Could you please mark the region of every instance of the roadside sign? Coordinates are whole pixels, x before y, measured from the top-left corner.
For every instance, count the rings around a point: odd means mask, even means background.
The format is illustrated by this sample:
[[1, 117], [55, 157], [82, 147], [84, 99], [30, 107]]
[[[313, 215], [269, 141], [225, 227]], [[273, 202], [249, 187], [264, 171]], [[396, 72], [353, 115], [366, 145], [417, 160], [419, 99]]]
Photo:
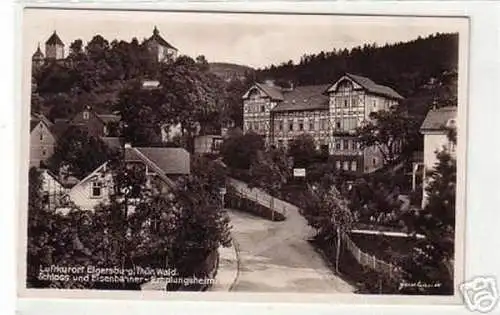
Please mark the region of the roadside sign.
[[306, 169], [304, 168], [294, 168], [293, 171], [293, 176], [296, 177], [305, 177], [306, 175]]

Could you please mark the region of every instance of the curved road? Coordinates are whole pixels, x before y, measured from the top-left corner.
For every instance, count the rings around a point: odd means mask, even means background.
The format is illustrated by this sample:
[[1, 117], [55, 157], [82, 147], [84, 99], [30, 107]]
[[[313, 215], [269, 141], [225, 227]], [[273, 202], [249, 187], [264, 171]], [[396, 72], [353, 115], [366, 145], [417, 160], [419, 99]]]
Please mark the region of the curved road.
[[239, 257], [239, 276], [231, 291], [267, 292], [300, 292], [323, 293], [346, 293], [353, 292], [354, 288], [340, 278], [334, 275], [320, 256], [307, 241], [308, 237], [312, 231], [307, 225], [306, 221], [298, 212], [296, 207], [289, 205], [286, 210], [287, 214], [287, 220], [280, 222], [272, 222], [241, 211], [228, 210], [233, 228], [232, 233], [237, 249]]

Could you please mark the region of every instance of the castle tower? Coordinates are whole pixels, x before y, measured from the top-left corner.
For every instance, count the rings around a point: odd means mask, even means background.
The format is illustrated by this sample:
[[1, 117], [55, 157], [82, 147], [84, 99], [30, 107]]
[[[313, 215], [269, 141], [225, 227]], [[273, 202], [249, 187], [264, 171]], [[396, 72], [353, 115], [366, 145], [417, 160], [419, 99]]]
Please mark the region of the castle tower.
[[57, 34], [55, 30], [47, 41], [46, 40], [45, 47], [46, 52], [45, 54], [47, 59], [53, 60], [57, 60], [64, 59], [64, 44]]
[[152, 36], [147, 40], [147, 46], [155, 59], [159, 62], [167, 62], [175, 59], [178, 53], [178, 49], [173, 46], [169, 43], [161, 36], [159, 31], [155, 25]]
[[40, 48], [40, 44], [39, 43], [37, 49], [35, 52], [32, 57], [32, 65], [34, 68], [38, 68], [42, 66], [44, 64], [45, 58], [45, 57]]

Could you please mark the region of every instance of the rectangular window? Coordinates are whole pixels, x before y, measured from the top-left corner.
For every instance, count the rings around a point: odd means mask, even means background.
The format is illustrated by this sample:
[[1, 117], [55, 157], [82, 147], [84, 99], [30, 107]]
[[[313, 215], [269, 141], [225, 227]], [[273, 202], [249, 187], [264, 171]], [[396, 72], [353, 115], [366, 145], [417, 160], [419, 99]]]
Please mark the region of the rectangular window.
[[357, 107], [358, 105], [358, 99], [357, 97], [353, 97], [351, 101], [352, 103], [352, 107]]
[[327, 155], [328, 155], [329, 151], [329, 149], [328, 144], [322, 144], [324, 145], [320, 145], [320, 149], [322, 154]]
[[348, 100], [346, 99], [344, 99], [344, 107], [347, 108], [348, 106]]
[[341, 149], [341, 145], [340, 140], [336, 140], [335, 142], [335, 146], [336, 150], [340, 150]]
[[336, 169], [340, 169], [341, 167], [341, 162], [340, 161], [336, 161]]
[[353, 171], [357, 171], [357, 163], [356, 161], [352, 161], [351, 164], [351, 170]]
[[327, 119], [323, 119], [325, 118], [321, 119], [321, 129], [323, 130], [327, 130]]
[[340, 129], [341, 127], [341, 122], [340, 121], [336, 121], [336, 129]]
[[91, 196], [94, 197], [101, 197], [102, 195], [102, 183], [100, 182], [94, 181], [96, 182], [92, 182], [91, 191]]
[[298, 123], [298, 127], [299, 131], [303, 131], [304, 129], [304, 123], [301, 119]]
[[343, 140], [343, 150], [348, 150], [349, 146], [348, 144], [348, 140]]
[[263, 105], [261, 105], [261, 112], [265, 112], [265, 106]]
[[311, 120], [309, 122], [309, 130], [312, 131], [314, 130], [314, 122], [315, 121]]
[[40, 132], [40, 138], [39, 136], [41, 142], [43, 139], [43, 132]]
[[84, 111], [83, 114], [83, 118], [84, 120], [88, 120], [89, 118], [89, 112], [88, 111]]
[[279, 128], [279, 131], [282, 131], [283, 129], [283, 121], [280, 120], [278, 124]]
[[293, 131], [293, 122], [290, 122], [289, 125], [289, 131]]
[[283, 140], [278, 140], [278, 148], [283, 148]]
[[348, 169], [349, 171], [349, 162], [348, 161], [344, 161], [343, 166], [343, 170], [347, 171]]
[[352, 150], [356, 150], [357, 148], [357, 141], [355, 140], [351, 140], [351, 148]]

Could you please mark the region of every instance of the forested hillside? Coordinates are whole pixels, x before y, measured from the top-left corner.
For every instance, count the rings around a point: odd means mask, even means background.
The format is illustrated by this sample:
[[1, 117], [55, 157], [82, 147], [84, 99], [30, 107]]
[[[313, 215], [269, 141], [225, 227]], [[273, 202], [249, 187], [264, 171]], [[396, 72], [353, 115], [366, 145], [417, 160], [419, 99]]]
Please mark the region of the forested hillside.
[[[292, 82], [297, 85], [326, 84], [333, 82], [346, 72], [364, 75], [379, 83], [391, 86], [406, 98], [404, 103], [412, 113], [421, 119], [433, 104], [439, 106], [456, 105], [457, 86], [458, 42], [458, 34], [436, 34], [423, 38], [419, 38], [409, 42], [386, 45], [382, 47], [367, 44], [350, 50], [345, 49], [319, 53], [303, 56], [299, 64], [295, 64], [291, 61], [254, 71], [250, 67], [221, 63], [211, 63], [202, 56], [181, 58], [181, 63], [190, 68], [194, 62], [197, 66], [188, 71], [190, 76], [195, 77], [200, 86], [210, 86], [208, 94], [216, 95], [218, 106], [210, 117], [217, 117], [217, 124], [228, 119], [235, 122], [238, 127], [242, 125], [241, 97], [252, 83], [254, 78], [260, 81], [267, 79], [274, 79], [278, 82]], [[135, 38], [129, 42], [113, 40], [110, 42], [98, 34], [84, 46], [82, 40], [77, 39], [70, 44], [68, 56], [63, 62], [47, 63], [40, 68], [33, 71], [33, 81], [32, 110], [43, 112], [51, 119], [71, 117], [86, 105], [91, 105], [97, 112], [108, 113], [120, 108], [120, 93], [128, 90], [130, 83], [142, 78], [160, 78], [167, 84], [177, 77], [172, 67], [177, 67], [181, 76], [183, 72], [178, 63], [170, 66], [160, 66], [152, 60], [145, 47]], [[171, 73], [167, 78], [161, 74]], [[199, 106], [205, 106], [202, 101]]]
[[[101, 36], [96, 34], [85, 46], [82, 40], [77, 39], [70, 44], [67, 59], [55, 61], [48, 61], [40, 67], [34, 67], [32, 75], [33, 89], [31, 104], [32, 111], [43, 113], [52, 120], [70, 118], [89, 104], [98, 113], [120, 112], [127, 125], [153, 129], [157, 134], [160, 124], [186, 122], [187, 118], [205, 121], [210, 132], [218, 128], [226, 121], [234, 121], [240, 126], [242, 122], [241, 96], [249, 85], [242, 77], [225, 80], [210, 70], [209, 62], [202, 55], [195, 58], [180, 55], [174, 63], [158, 63], [143, 44], [134, 38], [130, 42], [114, 40], [110, 42]], [[155, 79], [161, 82], [161, 97], [153, 100], [146, 96], [137, 88], [137, 83], [143, 79]], [[239, 66], [238, 70], [247, 69]], [[184, 116], [185, 111], [191, 111]]]
[[458, 34], [441, 34], [437, 33], [424, 38], [419, 38], [409, 42], [392, 44], [379, 47], [374, 44], [369, 44], [349, 50], [345, 49], [320, 52], [316, 54], [302, 56], [300, 63], [295, 65], [292, 61], [285, 62], [279, 65], [273, 65], [257, 71], [258, 80], [275, 79], [279, 81], [291, 81], [298, 85], [325, 84], [332, 83], [346, 72], [363, 75], [368, 77], [380, 84], [391, 86], [406, 98], [406, 104], [411, 113], [422, 115], [426, 113], [428, 108], [435, 102], [439, 106], [456, 104], [456, 98], [458, 63]]
[[234, 79], [241, 79], [247, 77], [252, 77], [256, 69], [247, 66], [229, 63], [219, 62], [210, 62], [209, 67], [210, 71], [223, 79], [227, 81]]

